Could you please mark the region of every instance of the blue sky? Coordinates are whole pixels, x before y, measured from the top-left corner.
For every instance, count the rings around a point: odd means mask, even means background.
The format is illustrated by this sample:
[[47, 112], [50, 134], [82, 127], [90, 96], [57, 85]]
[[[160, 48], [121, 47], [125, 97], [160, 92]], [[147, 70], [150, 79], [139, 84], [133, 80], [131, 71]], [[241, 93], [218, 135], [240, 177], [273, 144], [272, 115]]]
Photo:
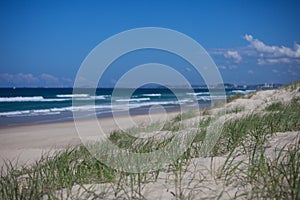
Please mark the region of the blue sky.
[[[224, 81], [239, 84], [252, 84], [269, 82], [284, 83], [291, 82], [300, 78], [300, 11], [300, 1], [270, 1], [229, 1], [183, 1], [167, 0], [97, 1], [88, 0], [84, 1], [25, 1], [3, 0], [0, 4], [0, 87], [23, 86], [27, 87], [34, 86], [51, 87], [72, 86], [78, 69], [84, 59], [92, 49], [102, 41], [115, 34], [129, 29], [143, 27], [162, 27], [172, 29], [184, 33], [199, 42], [208, 52], [214, 60], [219, 69]], [[120, 59], [113, 70], [108, 71], [103, 84], [110, 87], [116, 79], [134, 64], [129, 59]], [[178, 61], [177, 65], [191, 80], [192, 84], [202, 83], [195, 78], [190, 67]], [[173, 63], [175, 59], [167, 55], [162, 59], [154, 53], [154, 60], [149, 56], [144, 62], [162, 61]], [[141, 62], [141, 56], [136, 55], [136, 59]]]

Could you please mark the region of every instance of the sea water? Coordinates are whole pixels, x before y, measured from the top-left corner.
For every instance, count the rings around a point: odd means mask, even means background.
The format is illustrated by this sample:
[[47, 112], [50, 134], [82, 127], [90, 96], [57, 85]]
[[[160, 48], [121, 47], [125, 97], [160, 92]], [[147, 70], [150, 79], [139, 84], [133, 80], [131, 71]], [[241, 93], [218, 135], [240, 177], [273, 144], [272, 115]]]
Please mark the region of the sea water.
[[[158, 113], [163, 109], [168, 112], [183, 109], [194, 109], [195, 107], [207, 107], [211, 106], [212, 93], [206, 89], [196, 89], [192, 90], [182, 89], [152, 88], [141, 88], [136, 90], [130, 89], [121, 89], [115, 90], [111, 88], [83, 89], [78, 93], [74, 94], [72, 88], [0, 88], [0, 127], [28, 124], [32, 124], [73, 120], [73, 111], [88, 111], [95, 112], [97, 117], [105, 117], [112, 116], [112, 113], [119, 115], [130, 112], [130, 114], [147, 114], [150, 108], [158, 107]], [[238, 93], [248, 93], [253, 91], [245, 90], [226, 90], [226, 95], [218, 94], [218, 92], [213, 92], [215, 99], [224, 99]], [[91, 117], [89, 114], [81, 118], [87, 118]]]

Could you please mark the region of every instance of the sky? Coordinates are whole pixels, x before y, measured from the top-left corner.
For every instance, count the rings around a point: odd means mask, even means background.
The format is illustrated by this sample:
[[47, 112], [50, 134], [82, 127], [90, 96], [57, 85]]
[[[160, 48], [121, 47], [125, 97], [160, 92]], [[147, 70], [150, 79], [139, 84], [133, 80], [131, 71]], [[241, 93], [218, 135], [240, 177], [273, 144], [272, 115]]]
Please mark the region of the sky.
[[[69, 1], [59, 0], [28, 1], [2, 0], [0, 4], [0, 87], [69, 87], [73, 86], [76, 75], [83, 61], [93, 48], [111, 36], [130, 29], [146, 27], [161, 27], [178, 31], [194, 39], [209, 53], [219, 70], [225, 83], [243, 84], [276, 83], [284, 84], [300, 79], [300, 1], [283, 0], [279, 1], [271, 0], [232, 1], [198, 0], [183, 1], [169, 0], [112, 0], [108, 1], [78, 0]], [[156, 62], [170, 65], [190, 79], [192, 84], [203, 84], [202, 79], [196, 76], [193, 67], [178, 58], [165, 52], [149, 51], [131, 53], [117, 60], [111, 68], [107, 71], [101, 84], [108, 87], [113, 86], [120, 76], [137, 64]]]

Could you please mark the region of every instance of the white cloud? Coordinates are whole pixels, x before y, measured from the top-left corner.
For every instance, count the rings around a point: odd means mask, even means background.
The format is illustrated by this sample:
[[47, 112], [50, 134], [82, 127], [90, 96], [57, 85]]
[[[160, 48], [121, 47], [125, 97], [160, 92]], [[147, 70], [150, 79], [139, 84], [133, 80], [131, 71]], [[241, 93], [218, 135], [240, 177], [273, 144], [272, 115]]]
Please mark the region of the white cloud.
[[246, 46], [239, 46], [241, 47], [229, 48], [231, 49], [221, 48], [214, 48], [208, 49], [208, 53], [211, 55], [220, 55], [225, 56], [225, 53], [226, 55], [228, 51], [234, 52], [236, 51], [243, 59], [243, 56], [252, 56], [257, 55], [257, 52], [252, 48], [254, 47]]
[[251, 35], [246, 34], [244, 37], [247, 41], [252, 41], [253, 40], [253, 36]]
[[279, 73], [279, 71], [275, 69], [272, 69], [272, 72], [275, 73]]
[[296, 43], [294, 45], [294, 49], [289, 48], [284, 46], [278, 47], [280, 46], [271, 46], [267, 45], [261, 41], [257, 39], [253, 38], [253, 36], [251, 35], [245, 35], [244, 37], [258, 52], [263, 53], [269, 53], [276, 57], [283, 56], [285, 56], [293, 58], [300, 58], [300, 45]]
[[223, 55], [227, 58], [231, 58], [234, 59], [235, 62], [238, 63], [242, 60], [242, 58], [240, 54], [236, 51], [233, 51], [229, 50]]
[[57, 84], [59, 84], [60, 81], [59, 78], [52, 76], [54, 75], [46, 74], [45, 73], [39, 76], [40, 80], [44, 82], [48, 85]]
[[30, 73], [26, 74], [22, 73], [14, 74], [3, 73], [5, 74], [0, 74], [0, 78], [1, 82], [13, 83], [18, 84], [24, 83], [25, 84], [33, 84], [38, 82], [39, 81], [37, 77], [35, 77], [31, 74]]
[[234, 65], [229, 65], [227, 66], [222, 65], [218, 66], [218, 69], [224, 70], [228, 69], [229, 70], [233, 70], [238, 68], [238, 66]]
[[228, 66], [229, 71], [230, 70], [233, 70], [239, 68], [235, 65], [232, 65]]
[[260, 58], [257, 60], [259, 65], [271, 64], [272, 65], [282, 63], [299, 63], [300, 61], [300, 45], [296, 43], [294, 44], [294, 48], [284, 47], [286, 46], [280, 46], [268, 45], [258, 39], [255, 38], [251, 35], [247, 35], [247, 33], [244, 37], [244, 39], [248, 41], [252, 47], [256, 50]]
[[258, 58], [257, 63], [260, 65], [265, 65], [269, 64], [272, 65], [281, 63], [285, 63], [300, 62], [298, 61], [293, 59], [285, 58], [265, 58], [261, 57], [263, 58]]
[[247, 73], [252, 75], [253, 74], [254, 74], [253, 70], [248, 70]]
[[[209, 50], [209, 53], [214, 56], [214, 59], [217, 59], [219, 64], [219, 69], [225, 69], [221, 66], [226, 65], [226, 69], [230, 69], [230, 64], [234, 64], [230, 61], [235, 61], [235, 64], [239, 63], [240, 63], [243, 59], [244, 63], [248, 63], [253, 62], [253, 59], [255, 59], [258, 65], [282, 65], [284, 64], [288, 66], [299, 67], [300, 65], [300, 44], [296, 43], [292, 47], [273, 45], [269, 45], [254, 37], [252, 35], [246, 34], [243, 38], [248, 41], [250, 45], [232, 48], [228, 49], [224, 48], [214, 48]], [[225, 60], [224, 61], [224, 57], [229, 59]]]
[[220, 69], [224, 69], [223, 70], [227, 69], [227, 67], [222, 65], [217, 67]]
[[71, 79], [65, 78], [56, 77], [52, 75], [48, 74], [45, 73], [38, 76], [34, 76], [33, 74], [29, 73], [20, 73], [16, 74], [2, 73], [4, 74], [0, 74], [0, 86], [5, 87], [10, 87], [14, 86], [23, 87], [35, 87], [39, 86], [56, 87], [68, 87], [72, 86], [73, 82]]

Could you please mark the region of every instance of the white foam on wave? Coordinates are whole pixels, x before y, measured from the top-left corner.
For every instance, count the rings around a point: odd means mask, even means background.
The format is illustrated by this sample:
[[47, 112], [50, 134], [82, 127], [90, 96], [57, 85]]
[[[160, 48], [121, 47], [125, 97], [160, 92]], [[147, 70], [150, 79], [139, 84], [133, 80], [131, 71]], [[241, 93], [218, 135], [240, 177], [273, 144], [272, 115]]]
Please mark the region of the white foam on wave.
[[210, 101], [211, 99], [211, 97], [209, 96], [201, 96], [196, 98], [198, 99], [196, 100], [203, 101]]
[[100, 100], [105, 100], [107, 96], [108, 97], [110, 96], [108, 95], [99, 95], [97, 96], [91, 96], [91, 99]]
[[61, 98], [76, 98], [85, 97], [89, 97], [89, 94], [58, 94], [60, 95], [56, 95], [56, 97]]
[[[37, 96], [25, 97], [21, 96], [15, 97], [0, 97], [0, 102], [11, 102], [9, 103], [16, 102], [53, 102], [58, 101], [56, 102], [67, 101], [71, 101], [72, 99], [71, 95], [55, 95], [59, 98], [45, 98], [42, 96]], [[87, 96], [89, 95], [83, 94], [79, 94], [81, 95], [76, 95], [74, 96], [75, 100], [104, 100], [110, 95]]]
[[18, 97], [0, 97], [0, 102], [43, 102], [60, 101], [67, 101], [70, 99], [48, 99], [41, 96], [24, 97], [20, 97], [22, 96]]
[[[108, 110], [112, 109], [112, 106], [107, 104], [105, 105], [94, 105], [90, 104], [92, 105], [71, 106], [59, 108], [55, 107], [54, 108], [42, 109], [28, 110], [20, 111], [0, 112], [0, 117], [27, 116], [47, 115], [60, 114], [63, 112], [73, 112], [88, 111], [92, 111], [97, 110], [95, 111], [104, 110]], [[127, 107], [123, 105], [114, 105], [114, 109], [117, 110], [122, 110], [127, 109]]]
[[42, 109], [38, 110], [30, 110], [18, 111], [2, 112], [0, 113], [0, 117], [7, 117], [20, 116], [18, 117], [25, 116], [30, 116], [47, 115], [60, 114], [60, 112], [51, 112], [50, 109]]
[[255, 90], [232, 90], [231, 92], [235, 94], [246, 94], [251, 93], [257, 91]]
[[73, 98], [75, 100], [105, 100], [105, 99], [110, 97], [110, 95], [103, 95], [91, 96], [88, 94], [64, 94], [62, 95], [56, 95], [56, 97], [61, 98], [71, 98], [69, 99]]
[[153, 102], [148, 102], [136, 103], [132, 103], [125, 105], [128, 106], [130, 108], [136, 108], [149, 106], [162, 105], [169, 105], [180, 104], [180, 102], [176, 101], [151, 101]]
[[0, 102], [16, 102], [31, 101], [42, 101], [45, 99], [41, 96], [35, 96], [33, 97], [2, 97], [0, 98]]
[[199, 101], [205, 101], [218, 100], [222, 100], [226, 99], [226, 98], [225, 94], [224, 96], [220, 95], [221, 96], [198, 96], [197, 99]]
[[50, 109], [41, 109], [37, 110], [32, 110], [33, 113], [46, 113], [51, 112]]
[[1, 112], [0, 115], [1, 117], [6, 116], [21, 115], [27, 114], [31, 112], [28, 110], [24, 110], [26, 111], [17, 111], [5, 112]]
[[192, 99], [183, 99], [178, 101], [179, 103], [180, 104], [191, 103], [195, 101]]
[[134, 98], [130, 99], [120, 99], [114, 100], [117, 102], [133, 102], [148, 101], [152, 99], [149, 98]]
[[202, 95], [210, 95], [210, 92], [197, 92], [199, 93], [196, 92], [194, 93], [187, 93], [185, 94], [195, 96]]
[[162, 95], [159, 93], [154, 93], [152, 94], [143, 94], [142, 96], [155, 97], [160, 97]]

